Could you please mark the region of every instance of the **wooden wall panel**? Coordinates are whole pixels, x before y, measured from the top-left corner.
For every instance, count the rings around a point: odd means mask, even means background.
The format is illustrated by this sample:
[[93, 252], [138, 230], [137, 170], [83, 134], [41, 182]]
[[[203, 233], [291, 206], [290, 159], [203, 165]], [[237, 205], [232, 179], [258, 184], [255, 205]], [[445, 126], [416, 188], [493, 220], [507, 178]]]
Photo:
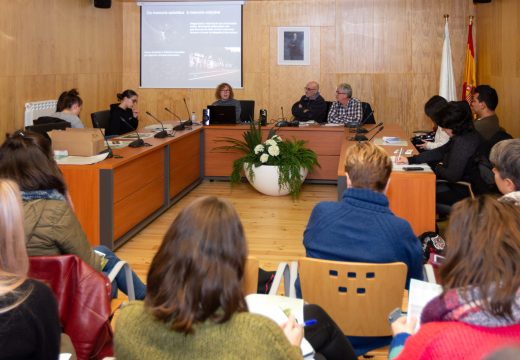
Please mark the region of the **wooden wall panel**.
[[520, 137], [520, 124], [519, 120], [520, 108], [520, 100], [517, 89], [520, 85], [520, 45], [516, 35], [520, 30], [520, 2], [513, 0], [501, 0], [486, 4], [480, 4], [476, 6], [476, 19], [478, 44], [477, 49], [477, 83], [482, 84], [489, 84], [497, 90], [499, 97], [499, 104], [497, 108], [497, 112], [501, 125], [515, 137]]
[[25, 0], [23, 1], [3, 1], [0, 16], [0, 87], [0, 134], [12, 131], [23, 126], [24, 120], [24, 103], [32, 101], [56, 99], [61, 92], [74, 87], [77, 87], [84, 102], [81, 118], [87, 126], [91, 126], [90, 113], [105, 107], [115, 100], [115, 93], [120, 90], [122, 78], [121, 68], [123, 47], [122, 38], [122, 8], [120, 2], [113, 2], [111, 9], [95, 9], [90, 0]]
[[[454, 68], [457, 89], [461, 87], [468, 16], [474, 13], [474, 6], [471, 0], [441, 0], [434, 2], [427, 0], [303, 0], [271, 1], [249, 0], [244, 7], [244, 88], [235, 90], [236, 99], [255, 99], [255, 118], [260, 108], [267, 108], [269, 120], [281, 117], [281, 105], [287, 117], [291, 106], [303, 93], [303, 88], [308, 80], [319, 80], [322, 95], [328, 100], [334, 100], [336, 87], [339, 82], [347, 82], [353, 84], [355, 96], [372, 103], [377, 119], [397, 122], [408, 131], [431, 126], [423, 112], [423, 106], [427, 99], [438, 92], [439, 75], [444, 25], [443, 13], [449, 13]], [[182, 98], [187, 97], [191, 109], [200, 117], [202, 109], [214, 100], [213, 90], [191, 89], [141, 89], [139, 106], [142, 114], [146, 108], [157, 110], [158, 115], [168, 118], [162, 109], [164, 103], [171, 103], [184, 116]], [[277, 61], [277, 30], [278, 26], [309, 26], [311, 30], [311, 66], [278, 66]], [[139, 10], [135, 3], [123, 1], [123, 33], [132, 39], [125, 39], [123, 87], [138, 88], [139, 64]], [[152, 122], [142, 118], [143, 124]]]

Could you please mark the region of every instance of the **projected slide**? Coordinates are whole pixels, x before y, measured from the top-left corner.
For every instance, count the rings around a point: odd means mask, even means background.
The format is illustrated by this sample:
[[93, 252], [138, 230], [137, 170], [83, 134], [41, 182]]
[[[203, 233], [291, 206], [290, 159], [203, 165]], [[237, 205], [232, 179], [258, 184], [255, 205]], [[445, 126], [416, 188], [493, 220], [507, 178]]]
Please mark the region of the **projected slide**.
[[241, 52], [242, 36], [242, 10], [241, 5], [217, 5], [200, 3], [204, 5], [188, 5], [181, 3], [166, 5], [147, 5], [143, 3], [141, 11], [141, 87], [148, 88], [215, 88], [220, 82], [228, 82], [234, 87], [242, 87], [242, 56]]

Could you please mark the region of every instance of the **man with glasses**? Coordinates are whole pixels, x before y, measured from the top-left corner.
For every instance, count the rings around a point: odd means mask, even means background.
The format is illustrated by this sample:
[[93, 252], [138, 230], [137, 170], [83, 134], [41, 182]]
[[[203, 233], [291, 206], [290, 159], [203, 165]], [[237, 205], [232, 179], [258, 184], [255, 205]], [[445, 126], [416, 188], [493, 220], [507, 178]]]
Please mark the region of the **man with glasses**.
[[319, 84], [315, 81], [311, 81], [304, 88], [306, 94], [301, 97], [301, 99], [292, 106], [292, 113], [294, 117], [294, 120], [305, 121], [313, 120], [319, 123], [326, 122], [327, 110], [326, 102], [319, 92]]
[[360, 100], [352, 97], [352, 88], [348, 83], [343, 83], [338, 86], [336, 92], [336, 100], [332, 105], [329, 111], [327, 120], [329, 123], [344, 124], [350, 127], [357, 127], [362, 121], [363, 114]]

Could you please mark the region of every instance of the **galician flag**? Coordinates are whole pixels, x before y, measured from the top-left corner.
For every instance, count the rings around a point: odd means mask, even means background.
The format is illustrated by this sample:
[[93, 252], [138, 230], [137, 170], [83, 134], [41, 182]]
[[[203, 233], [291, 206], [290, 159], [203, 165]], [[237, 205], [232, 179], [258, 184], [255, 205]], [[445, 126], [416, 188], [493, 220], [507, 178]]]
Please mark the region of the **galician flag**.
[[476, 86], [476, 74], [475, 59], [473, 42], [472, 31], [472, 26], [473, 18], [471, 15], [469, 24], [468, 35], [465, 60], [462, 96], [461, 100], [465, 100], [471, 102], [472, 95], [472, 91]]
[[439, 95], [443, 97], [449, 101], [454, 101], [457, 99], [455, 89], [455, 84], [453, 68], [451, 50], [450, 38], [449, 34], [448, 21], [448, 16], [446, 15], [443, 49], [442, 54], [440, 77]]

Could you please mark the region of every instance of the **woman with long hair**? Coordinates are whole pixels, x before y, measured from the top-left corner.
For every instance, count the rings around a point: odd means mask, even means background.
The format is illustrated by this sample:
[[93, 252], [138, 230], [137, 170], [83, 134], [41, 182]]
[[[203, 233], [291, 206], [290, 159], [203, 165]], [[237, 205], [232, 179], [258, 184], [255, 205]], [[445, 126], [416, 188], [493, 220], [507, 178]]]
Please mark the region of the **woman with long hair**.
[[134, 90], [129, 89], [117, 94], [118, 103], [110, 105], [110, 120], [106, 135], [119, 135], [136, 130], [139, 124], [137, 107], [138, 95]]
[[[26, 239], [26, 245], [29, 256], [46, 256], [66, 254], [75, 254], [95, 269], [108, 274], [119, 260], [115, 254], [104, 246], [99, 246], [94, 249], [103, 254], [98, 254], [92, 249], [80, 224], [74, 213], [62, 174], [52, 156], [52, 149], [50, 141], [40, 134], [26, 131], [17, 131], [8, 136], [0, 148], [0, 177], [6, 178], [16, 182], [21, 190], [24, 213], [24, 223]], [[125, 274], [121, 271], [116, 277], [112, 289], [112, 295], [116, 297], [118, 288], [127, 293]], [[147, 289], [137, 276], [133, 273], [133, 281], [136, 299], [143, 299]]]
[[79, 92], [75, 89], [71, 89], [60, 94], [57, 104], [56, 112], [50, 115], [50, 117], [58, 118], [66, 121], [70, 123], [72, 128], [84, 128], [84, 124], [82, 122], [79, 117], [82, 108], [83, 102], [79, 96]]
[[422, 312], [420, 330], [413, 336], [414, 322], [406, 323], [406, 318], [402, 317], [392, 324], [394, 336], [390, 351], [390, 358], [405, 359], [474, 359], [481, 358], [496, 348], [512, 343], [518, 343], [520, 334], [520, 208], [511, 203], [500, 202], [488, 195], [474, 199], [466, 199], [454, 205], [447, 232], [447, 257], [440, 269], [440, 283], [443, 288], [443, 293], [428, 303]]
[[11, 181], [0, 179], [0, 325], [0, 359], [57, 359], [60, 347], [60, 328], [57, 303], [50, 288], [42, 283], [28, 278], [29, 263], [25, 245], [20, 194], [17, 185]]
[[[153, 260], [147, 277], [148, 291], [144, 302], [133, 302], [123, 308], [118, 319], [115, 341], [116, 357], [127, 359], [236, 359], [241, 358], [260, 359], [302, 359], [302, 354], [299, 346], [304, 335], [303, 328], [296, 323], [293, 316], [280, 327], [268, 318], [248, 312], [242, 290], [242, 281], [247, 254], [246, 240], [241, 222], [233, 206], [227, 201], [214, 197], [204, 197], [196, 200], [181, 211], [169, 228], [158, 251]], [[307, 338], [316, 351], [324, 350], [326, 359], [356, 359], [349, 344], [333, 322], [321, 308], [311, 305], [310, 313], [304, 306], [304, 318], [316, 318], [319, 325], [326, 329], [322, 332], [314, 331], [312, 339]]]
[[240, 102], [234, 98], [234, 94], [233, 89], [230, 84], [226, 83], [222, 83], [217, 86], [215, 91], [215, 95], [216, 101], [211, 105], [226, 106], [234, 106], [236, 115], [236, 122], [239, 123], [241, 115], [241, 107]]

